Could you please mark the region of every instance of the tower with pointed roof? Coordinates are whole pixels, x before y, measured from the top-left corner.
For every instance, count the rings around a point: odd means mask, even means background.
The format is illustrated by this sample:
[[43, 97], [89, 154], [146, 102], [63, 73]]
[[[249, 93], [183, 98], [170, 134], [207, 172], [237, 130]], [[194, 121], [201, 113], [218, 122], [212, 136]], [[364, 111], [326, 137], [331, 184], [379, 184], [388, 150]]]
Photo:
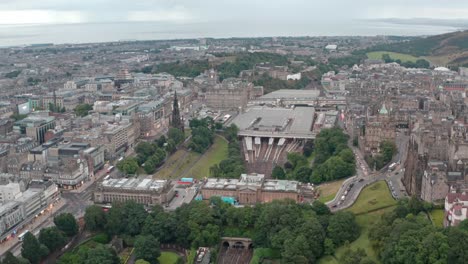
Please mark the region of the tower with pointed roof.
[[178, 103], [177, 93], [176, 92], [174, 93], [173, 108], [171, 122], [171, 126], [175, 128], [179, 129], [182, 131], [184, 131], [184, 125], [182, 120], [180, 116], [179, 104]]

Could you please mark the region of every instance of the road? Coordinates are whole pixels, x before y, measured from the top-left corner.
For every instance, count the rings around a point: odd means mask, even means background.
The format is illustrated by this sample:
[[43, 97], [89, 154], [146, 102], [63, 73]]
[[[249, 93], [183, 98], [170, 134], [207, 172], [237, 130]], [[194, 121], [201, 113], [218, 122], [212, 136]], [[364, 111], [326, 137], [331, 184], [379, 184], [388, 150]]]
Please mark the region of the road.
[[187, 204], [191, 202], [195, 197], [197, 193], [197, 190], [200, 186], [196, 184], [191, 187], [183, 188], [185, 187], [176, 187], [175, 190], [177, 191], [177, 195], [174, 197], [166, 208], [166, 210], [172, 211], [183, 205], [185, 203]]
[[338, 211], [350, 207], [356, 200], [364, 187], [378, 181], [385, 180], [392, 194], [395, 199], [401, 198], [407, 196], [407, 194], [401, 180], [403, 173], [402, 168], [407, 156], [407, 146], [410, 138], [402, 132], [398, 132], [396, 138], [397, 153], [390, 164], [394, 162], [398, 164], [393, 172], [388, 170], [388, 165], [379, 171], [371, 172], [360, 150], [352, 145], [351, 147], [355, 156], [357, 166], [356, 171], [356, 176], [350, 178], [343, 183], [333, 200], [326, 203], [332, 211]]
[[[107, 175], [107, 167], [106, 167], [94, 175], [91, 179], [75, 190], [63, 190], [61, 194], [61, 198], [57, 204], [43, 215], [34, 220], [31, 224], [25, 228], [34, 234], [38, 234], [41, 229], [46, 227], [53, 226], [53, 218], [57, 215], [63, 213], [71, 213], [77, 218], [83, 217], [86, 207], [93, 204], [92, 199], [93, 192], [97, 181], [101, 179], [105, 175]], [[0, 255], [3, 255], [6, 251], [10, 251], [15, 255], [20, 255], [21, 251], [22, 242], [15, 237], [9, 241], [1, 244]], [[116, 174], [115, 170], [111, 174]]]

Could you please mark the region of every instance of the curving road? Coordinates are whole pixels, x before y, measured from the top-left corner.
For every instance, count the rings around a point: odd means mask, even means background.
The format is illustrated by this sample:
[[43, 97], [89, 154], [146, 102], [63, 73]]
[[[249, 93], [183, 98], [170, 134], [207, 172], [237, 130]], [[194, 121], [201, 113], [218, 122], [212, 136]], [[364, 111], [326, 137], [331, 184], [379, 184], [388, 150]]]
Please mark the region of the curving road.
[[396, 143], [398, 151], [391, 163], [398, 163], [394, 171], [388, 171], [388, 165], [379, 171], [372, 172], [365, 161], [363, 156], [359, 149], [353, 146], [351, 148], [355, 156], [357, 168], [356, 169], [356, 175], [346, 180], [338, 191], [334, 199], [326, 203], [330, 208], [332, 212], [348, 208], [353, 205], [364, 187], [378, 181], [385, 180], [394, 198], [396, 199], [407, 196], [406, 191], [401, 181], [403, 174], [402, 165], [406, 159], [407, 155], [407, 146], [410, 138], [402, 132], [397, 132]]

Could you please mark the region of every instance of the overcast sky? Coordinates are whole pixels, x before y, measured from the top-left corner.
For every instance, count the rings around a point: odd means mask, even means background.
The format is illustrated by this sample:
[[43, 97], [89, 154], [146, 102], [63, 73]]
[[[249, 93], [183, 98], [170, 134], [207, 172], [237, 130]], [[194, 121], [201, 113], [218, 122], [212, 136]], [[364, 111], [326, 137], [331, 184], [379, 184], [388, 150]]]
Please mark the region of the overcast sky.
[[464, 19], [468, 18], [468, 0], [127, 0], [126, 0], [0, 0], [0, 24], [59, 23], [74, 23], [132, 21], [155, 21], [181, 23], [255, 21], [290, 21], [299, 22], [344, 20], [355, 19], [404, 18]]

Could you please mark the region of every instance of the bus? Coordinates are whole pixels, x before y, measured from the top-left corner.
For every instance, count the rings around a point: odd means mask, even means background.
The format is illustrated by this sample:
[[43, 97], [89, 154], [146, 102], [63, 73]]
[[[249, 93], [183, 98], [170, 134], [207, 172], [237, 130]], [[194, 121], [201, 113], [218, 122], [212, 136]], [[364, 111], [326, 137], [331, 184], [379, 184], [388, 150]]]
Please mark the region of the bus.
[[108, 175], [104, 177], [104, 180], [108, 180], [110, 177], [110, 175]]
[[19, 241], [22, 241], [24, 237], [29, 231], [30, 230], [26, 230], [19, 235], [18, 236]]
[[109, 173], [113, 171], [114, 167], [115, 166], [111, 166], [107, 169], [107, 173]]
[[125, 158], [122, 157], [121, 156], [118, 160], [119, 163], [121, 161]]

